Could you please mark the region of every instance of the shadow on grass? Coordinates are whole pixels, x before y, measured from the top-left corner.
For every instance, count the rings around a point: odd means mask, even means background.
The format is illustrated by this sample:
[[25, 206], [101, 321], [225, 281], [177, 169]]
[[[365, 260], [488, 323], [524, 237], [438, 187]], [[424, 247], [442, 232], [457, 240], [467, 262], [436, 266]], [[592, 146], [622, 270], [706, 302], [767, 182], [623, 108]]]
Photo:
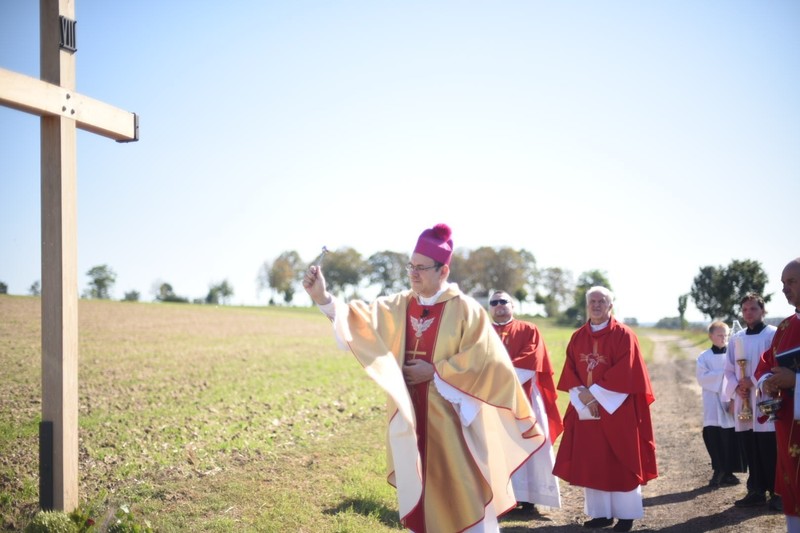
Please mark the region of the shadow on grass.
[[325, 514], [334, 515], [345, 512], [349, 512], [368, 517], [372, 517], [378, 520], [387, 527], [397, 528], [401, 527], [397, 511], [396, 509], [390, 508], [377, 501], [369, 499], [352, 498], [348, 498], [334, 508], [328, 509], [324, 511]]

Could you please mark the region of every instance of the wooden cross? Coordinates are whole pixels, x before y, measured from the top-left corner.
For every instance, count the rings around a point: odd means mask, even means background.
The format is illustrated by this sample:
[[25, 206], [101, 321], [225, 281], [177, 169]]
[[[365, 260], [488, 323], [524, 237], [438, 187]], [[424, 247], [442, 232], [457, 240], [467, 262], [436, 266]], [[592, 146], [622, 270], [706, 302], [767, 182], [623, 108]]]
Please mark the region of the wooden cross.
[[43, 509], [74, 510], [78, 505], [78, 351], [77, 287], [76, 127], [122, 142], [138, 140], [138, 116], [75, 92], [75, 53], [77, 49], [74, 14], [74, 0], [40, 0], [40, 80], [0, 68], [0, 105], [41, 116], [42, 316], [42, 422], [40, 426], [40, 504]]

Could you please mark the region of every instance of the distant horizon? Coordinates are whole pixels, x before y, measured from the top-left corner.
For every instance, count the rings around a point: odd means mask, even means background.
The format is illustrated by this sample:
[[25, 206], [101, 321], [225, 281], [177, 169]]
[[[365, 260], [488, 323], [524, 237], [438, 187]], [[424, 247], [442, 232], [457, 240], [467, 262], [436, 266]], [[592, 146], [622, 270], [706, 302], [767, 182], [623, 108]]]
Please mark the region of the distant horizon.
[[[756, 259], [769, 277], [770, 316], [788, 316], [793, 310], [781, 294], [780, 273], [787, 262], [800, 254], [784, 243], [795, 226], [800, 180], [800, 2], [743, 0], [738, 2], [677, 0], [557, 3], [543, 1], [400, 3], [302, 1], [237, 3], [77, 0], [76, 92], [140, 116], [140, 141], [123, 144], [78, 131], [78, 285], [83, 290], [89, 268], [106, 263], [118, 273], [116, 291], [148, 293], [160, 279], [172, 284], [177, 294], [206, 295], [210, 284], [227, 279], [235, 291], [232, 303], [261, 303], [255, 280], [261, 265], [287, 249], [314, 258], [322, 246], [355, 248], [367, 257], [379, 250], [410, 250], [421, 231], [443, 221], [451, 226], [456, 248], [507, 247], [532, 251], [540, 268], [559, 266], [576, 275], [594, 269], [606, 272], [616, 295], [618, 314], [648, 322], [677, 315], [678, 296], [688, 292], [700, 266], [725, 266], [735, 259]], [[0, 106], [0, 185], [5, 202], [0, 214], [0, 279], [18, 294], [41, 276], [39, 118]], [[39, 2], [4, 0], [0, 4], [0, 68], [39, 77]], [[699, 321], [703, 317], [690, 301], [685, 318]]]
[[[188, 299], [183, 302], [172, 301], [166, 302], [159, 300], [152, 294], [150, 299], [143, 297], [144, 293], [138, 290], [140, 298], [134, 301], [125, 300], [124, 293], [122, 297], [115, 296], [108, 298], [93, 298], [85, 294], [87, 287], [79, 291], [79, 300], [102, 300], [127, 303], [170, 303], [192, 305], [214, 305], [228, 307], [273, 307], [296, 308], [311, 308], [315, 306], [304, 292], [298, 291], [299, 301], [293, 298], [292, 302], [287, 303], [282, 300], [272, 302], [268, 297], [265, 302], [209, 304], [205, 302], [205, 295], [197, 297], [176, 293], [176, 296]], [[512, 296], [515, 302], [521, 304], [514, 316], [518, 318], [538, 318], [557, 321], [558, 317], [548, 317], [543, 312], [543, 306], [531, 300], [521, 302]], [[639, 327], [654, 327], [660, 320], [680, 318], [678, 314], [664, 316], [654, 320], [643, 320], [633, 315], [622, 316], [613, 308], [612, 313], [617, 319], [626, 323], [631, 319], [635, 319]], [[714, 320], [720, 320], [719, 316], [712, 319], [703, 317], [686, 320], [687, 327], [695, 329], [704, 329]], [[793, 313], [785, 316], [776, 316], [769, 314], [769, 306], [771, 302], [767, 302], [767, 314], [764, 318], [764, 322], [769, 325], [777, 325]], [[379, 287], [375, 285], [360, 288], [373, 295], [371, 297], [360, 296], [366, 301], [371, 302], [376, 298]], [[482, 296], [474, 294], [467, 295], [477, 300], [482, 307], [486, 308], [488, 304], [488, 296]], [[9, 291], [5, 294], [9, 296], [24, 297], [39, 297], [42, 295], [33, 295], [28, 292], [24, 293], [17, 293]], [[535, 308], [534, 312], [530, 312], [530, 307]], [[743, 318], [738, 321], [743, 325]]]

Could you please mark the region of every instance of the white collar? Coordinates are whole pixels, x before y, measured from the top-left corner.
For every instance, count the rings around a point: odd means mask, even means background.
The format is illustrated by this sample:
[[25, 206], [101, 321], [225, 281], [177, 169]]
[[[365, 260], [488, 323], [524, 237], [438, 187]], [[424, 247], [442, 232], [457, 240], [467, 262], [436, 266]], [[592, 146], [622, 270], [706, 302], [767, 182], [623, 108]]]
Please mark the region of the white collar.
[[600, 324], [596, 325], [590, 323], [591, 328], [593, 332], [595, 332], [601, 330], [606, 327], [609, 323], [610, 319]]
[[449, 287], [450, 283], [445, 283], [441, 289], [431, 297], [424, 297], [418, 294], [416, 295], [419, 303], [424, 306], [430, 306], [435, 304], [440, 295], [444, 293]]
[[502, 323], [499, 323], [495, 321], [493, 321], [493, 324], [500, 326], [502, 326], [506, 325], [510, 323], [515, 319], [512, 318], [507, 321]]

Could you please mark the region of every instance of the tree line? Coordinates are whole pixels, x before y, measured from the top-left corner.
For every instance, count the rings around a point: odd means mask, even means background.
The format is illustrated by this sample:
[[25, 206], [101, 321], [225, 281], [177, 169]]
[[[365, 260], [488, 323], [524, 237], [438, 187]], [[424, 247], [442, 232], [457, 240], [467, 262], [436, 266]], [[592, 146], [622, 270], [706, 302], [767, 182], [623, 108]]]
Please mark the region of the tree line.
[[[203, 298], [196, 298], [191, 300], [187, 297], [181, 296], [175, 293], [171, 284], [160, 281], [155, 284], [152, 291], [156, 302], [166, 302], [224, 305], [228, 304], [234, 293], [232, 285], [226, 279], [221, 282], [210, 284], [208, 294]], [[91, 268], [86, 274], [89, 278], [88, 288], [80, 296], [87, 299], [111, 299], [111, 293], [116, 282], [116, 272], [107, 265], [99, 265]], [[125, 292], [122, 301], [136, 302], [140, 300], [141, 295], [139, 291], [134, 290]], [[37, 280], [28, 288], [28, 293], [33, 296], [41, 296], [41, 283]], [[0, 294], [7, 294], [8, 286], [4, 282], [0, 282]]]
[[[559, 267], [538, 268], [534, 255], [529, 250], [506, 247], [484, 247], [473, 250], [459, 249], [452, 255], [450, 280], [458, 284], [465, 293], [478, 297], [488, 297], [490, 291], [500, 289], [510, 293], [522, 303], [533, 302], [540, 305], [544, 315], [563, 325], [575, 325], [585, 322], [585, 292], [591, 286], [602, 285], [614, 291], [606, 272], [598, 270], [583, 271], [576, 279], [569, 270]], [[739, 301], [748, 292], [758, 293], [769, 303], [772, 295], [764, 293], [768, 278], [759, 261], [749, 260], [733, 260], [728, 266], [702, 266], [693, 281], [689, 292], [678, 296], [678, 316], [662, 318], [655, 326], [683, 330], [688, 324], [685, 315], [690, 297], [700, 312], [711, 320], [720, 319], [730, 323], [739, 318]], [[344, 247], [325, 255], [323, 268], [330, 293], [348, 299], [377, 291], [377, 296], [390, 294], [408, 288], [406, 268], [410, 258], [407, 254], [386, 250], [375, 253], [366, 258], [352, 247]], [[295, 251], [285, 251], [272, 260], [262, 263], [257, 276], [258, 289], [271, 291], [270, 305], [291, 305], [305, 271], [310, 265]], [[227, 305], [235, 291], [227, 279], [210, 285], [206, 297], [192, 299], [176, 294], [171, 284], [159, 281], [153, 287], [154, 301], [167, 302]], [[109, 299], [117, 274], [107, 265], [97, 265], [85, 273], [90, 280], [83, 298]], [[140, 301], [139, 291], [129, 291], [123, 297], [123, 301]], [[31, 295], [40, 296], [40, 283], [36, 280], [28, 290]], [[0, 294], [7, 294], [8, 285], [0, 280]], [[625, 322], [636, 325], [636, 318], [624, 318]]]
[[[596, 284], [612, 288], [606, 273], [597, 269], [585, 272], [575, 279], [569, 270], [558, 267], [538, 268], [534, 255], [529, 250], [506, 247], [481, 247], [473, 250], [457, 249], [453, 254], [450, 265], [450, 281], [457, 283], [465, 293], [478, 297], [486, 297], [491, 290], [503, 289], [521, 302], [534, 302], [541, 305], [545, 315], [565, 324], [581, 323], [585, 317], [584, 303], [586, 290]], [[409, 262], [408, 254], [387, 250], [377, 252], [366, 258], [352, 247], [343, 247], [325, 255], [322, 266], [329, 292], [347, 299], [359, 297], [368, 292], [376, 292], [380, 296], [400, 291], [408, 287], [406, 266]], [[300, 282], [310, 263], [303, 261], [297, 251], [284, 251], [274, 259], [263, 264], [258, 275], [259, 290], [271, 290], [270, 305], [291, 305], [298, 290], [302, 290]]]
[[[452, 255], [450, 280], [457, 283], [465, 293], [478, 297], [486, 297], [490, 291], [500, 289], [510, 293], [521, 302], [534, 302], [541, 305], [544, 315], [563, 325], [582, 324], [585, 320], [585, 293], [588, 288], [599, 284], [613, 290], [606, 271], [590, 270], [582, 273], [575, 279], [569, 270], [559, 267], [539, 268], [532, 253], [524, 249], [481, 247], [474, 250], [458, 249]], [[746, 293], [755, 292], [769, 302], [772, 296], [764, 293], [768, 278], [758, 260], [734, 260], [727, 266], [702, 266], [693, 281], [689, 292], [678, 296], [678, 316], [662, 318], [656, 326], [683, 329], [688, 325], [685, 315], [690, 297], [700, 312], [710, 320], [721, 319], [731, 323], [739, 318], [739, 302]], [[377, 288], [378, 296], [393, 293], [407, 288], [407, 274], [405, 268], [409, 261], [409, 255], [388, 250], [375, 253], [365, 259], [356, 249], [345, 247], [326, 255], [323, 269], [330, 292], [345, 298], [358, 297], [370, 288]], [[271, 304], [291, 304], [309, 263], [304, 262], [296, 251], [287, 251], [262, 265], [258, 277], [259, 288], [272, 290]], [[624, 318], [625, 322], [636, 324], [636, 318]]]

